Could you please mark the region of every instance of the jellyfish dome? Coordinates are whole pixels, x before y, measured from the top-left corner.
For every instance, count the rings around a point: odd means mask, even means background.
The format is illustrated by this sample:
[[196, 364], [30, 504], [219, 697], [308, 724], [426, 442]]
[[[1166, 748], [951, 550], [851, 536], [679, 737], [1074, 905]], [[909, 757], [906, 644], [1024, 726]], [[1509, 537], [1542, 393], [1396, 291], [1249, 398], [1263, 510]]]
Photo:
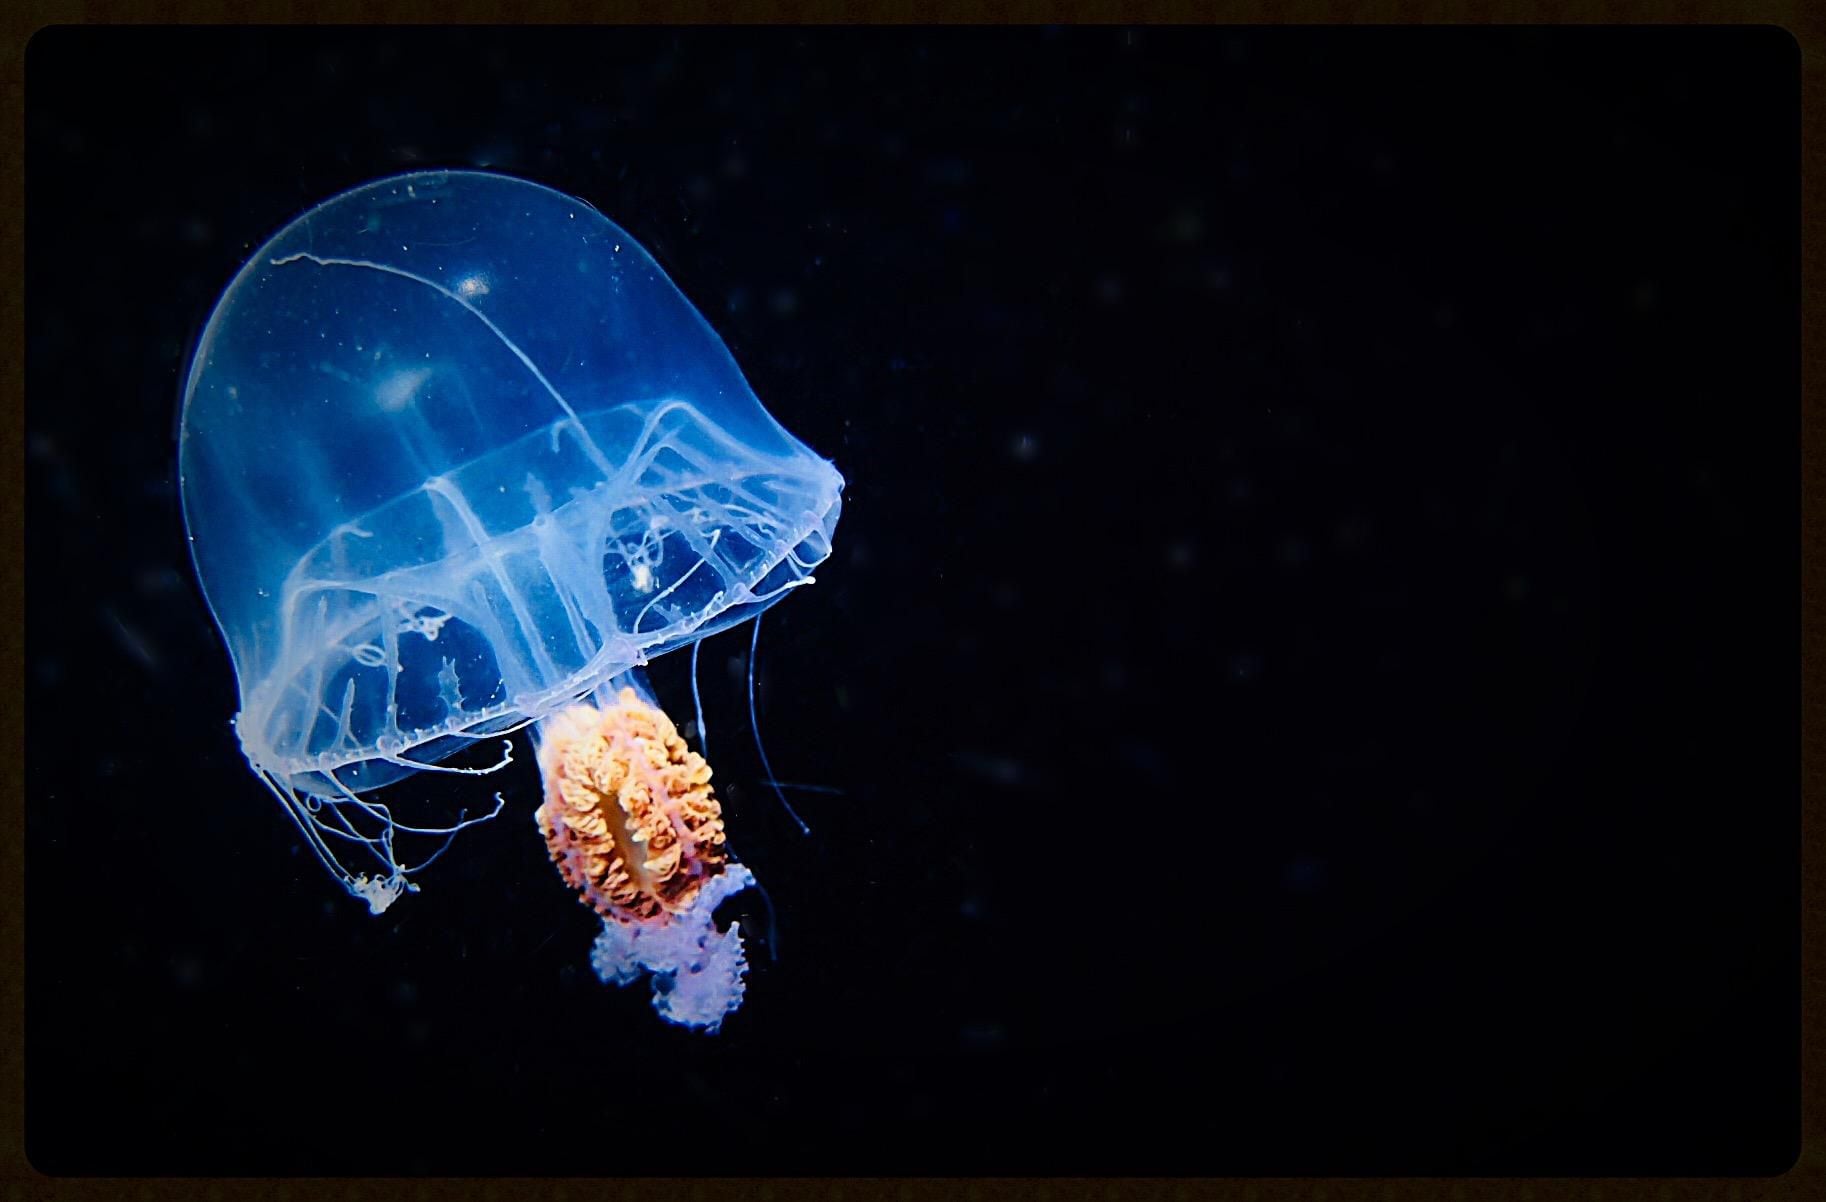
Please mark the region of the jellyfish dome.
[[372, 793], [418, 770], [488, 772], [441, 762], [463, 747], [558, 713], [654, 657], [744, 620], [801, 583], [827, 555], [840, 507], [841, 475], [768, 415], [713, 329], [629, 235], [585, 202], [518, 178], [455, 170], [389, 177], [343, 193], [301, 215], [257, 250], [221, 296], [199, 342], [185, 383], [178, 445], [183, 509], [199, 579], [231, 654], [239, 685], [238, 740], [251, 767], [282, 802], [324, 864], [378, 912], [410, 884], [399, 835], [444, 837], [470, 822], [417, 823]]

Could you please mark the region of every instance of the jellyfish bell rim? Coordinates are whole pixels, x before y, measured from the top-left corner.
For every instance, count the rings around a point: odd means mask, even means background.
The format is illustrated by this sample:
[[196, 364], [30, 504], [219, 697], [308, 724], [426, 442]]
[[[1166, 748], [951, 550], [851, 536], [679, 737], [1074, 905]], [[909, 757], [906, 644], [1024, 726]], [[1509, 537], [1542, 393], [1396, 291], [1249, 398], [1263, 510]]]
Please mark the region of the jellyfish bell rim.
[[[820, 512], [803, 511], [792, 538], [779, 540], [780, 553], [766, 558], [742, 593], [725, 597], [720, 604], [702, 611], [693, 625], [682, 629], [663, 628], [643, 643], [632, 637], [607, 641], [590, 661], [550, 688], [468, 714], [467, 722], [444, 729], [428, 728], [411, 739], [391, 741], [383, 748], [378, 739], [353, 750], [300, 757], [269, 754], [258, 738], [249, 738], [251, 704], [245, 698], [234, 724], [244, 755], [257, 770], [272, 776], [300, 792], [323, 797], [369, 792], [390, 786], [422, 769], [435, 769], [440, 762], [483, 740], [507, 735], [599, 693], [620, 676], [650, 663], [653, 659], [756, 618], [794, 589], [816, 582], [812, 570], [828, 556], [831, 536], [841, 514], [843, 478], [831, 461], [819, 459], [829, 486], [830, 504]], [[801, 574], [786, 573], [787, 579], [771, 588], [760, 588], [785, 566], [799, 563], [796, 553], [815, 538], [823, 544]], [[432, 747], [424, 761], [409, 760], [410, 753]], [[365, 774], [366, 780], [344, 781], [337, 773]], [[249, 691], [249, 697], [268, 684], [262, 680]]]

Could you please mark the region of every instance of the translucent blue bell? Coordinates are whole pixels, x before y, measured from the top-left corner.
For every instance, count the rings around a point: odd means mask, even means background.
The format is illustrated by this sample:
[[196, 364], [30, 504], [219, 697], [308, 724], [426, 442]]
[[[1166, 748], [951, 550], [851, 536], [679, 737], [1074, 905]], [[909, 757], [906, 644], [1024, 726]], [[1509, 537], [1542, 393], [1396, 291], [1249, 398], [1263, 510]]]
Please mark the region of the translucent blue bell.
[[[199, 578], [232, 656], [241, 694], [236, 727], [247, 761], [287, 807], [321, 860], [378, 911], [411, 884], [394, 844], [398, 832], [442, 836], [462, 825], [416, 826], [369, 795], [415, 770], [488, 771], [439, 765], [453, 751], [549, 715], [653, 657], [745, 620], [798, 584], [827, 556], [840, 507], [841, 475], [779, 425], [756, 399], [722, 341], [643, 249], [586, 202], [516, 178], [476, 172], [425, 172], [383, 179], [341, 194], [303, 214], [257, 250], [222, 295], [197, 347], [184, 391], [179, 450], [183, 507]], [[374, 871], [350, 871], [351, 851]]]

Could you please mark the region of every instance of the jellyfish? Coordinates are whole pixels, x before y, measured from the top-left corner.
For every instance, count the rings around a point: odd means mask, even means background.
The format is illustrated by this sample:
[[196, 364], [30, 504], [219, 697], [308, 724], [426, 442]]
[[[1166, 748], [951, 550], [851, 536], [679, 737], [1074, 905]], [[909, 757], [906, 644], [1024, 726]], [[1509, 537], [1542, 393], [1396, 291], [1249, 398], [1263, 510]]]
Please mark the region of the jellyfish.
[[[512, 732], [531, 724], [545, 783], [537, 821], [563, 877], [605, 920], [592, 961], [606, 981], [652, 974], [662, 1016], [708, 1030], [741, 999], [741, 934], [716, 930], [709, 911], [753, 877], [729, 856], [707, 764], [687, 747], [640, 677], [650, 660], [752, 618], [797, 586], [830, 554], [843, 477], [766, 412], [716, 333], [638, 243], [586, 202], [525, 180], [483, 172], [435, 171], [389, 177], [349, 190], [301, 214], [256, 251], [221, 295], [190, 360], [178, 430], [183, 512], [198, 579], [231, 656], [240, 702], [232, 724], [245, 760], [332, 876], [380, 915], [463, 828], [499, 815], [503, 796], [450, 815], [412, 792], [417, 773], [487, 776], [513, 763]], [[499, 755], [451, 757], [500, 739]]]

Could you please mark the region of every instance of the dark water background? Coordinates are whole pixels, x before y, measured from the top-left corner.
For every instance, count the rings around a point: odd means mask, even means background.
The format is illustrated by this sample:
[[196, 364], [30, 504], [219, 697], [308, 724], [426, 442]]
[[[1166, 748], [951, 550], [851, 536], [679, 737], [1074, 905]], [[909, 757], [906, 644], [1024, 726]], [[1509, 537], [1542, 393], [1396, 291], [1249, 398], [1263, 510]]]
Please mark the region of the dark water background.
[[[28, 51], [27, 1141], [34, 1164], [52, 1173], [852, 1173], [1774, 1173], [1798, 1147], [1797, 48], [1777, 30], [1025, 30], [45, 31]], [[745, 723], [745, 630], [706, 648], [706, 714], [733, 837], [778, 909], [777, 960], [758, 942], [747, 1002], [715, 1039], [665, 1027], [640, 991], [604, 989], [586, 968], [593, 918], [562, 889], [531, 826], [538, 786], [523, 753], [499, 821], [471, 832], [381, 919], [336, 890], [244, 767], [230, 729], [235, 683], [185, 556], [171, 437], [188, 346], [245, 254], [308, 205], [377, 175], [427, 166], [493, 166], [587, 198], [638, 238], [722, 335], [765, 404], [850, 481], [830, 562], [766, 618], [759, 677], [762, 726], [779, 775], [842, 791], [798, 795], [813, 835], [801, 838], [764, 791]], [[688, 713], [683, 655], [656, 668], [661, 699]]]

